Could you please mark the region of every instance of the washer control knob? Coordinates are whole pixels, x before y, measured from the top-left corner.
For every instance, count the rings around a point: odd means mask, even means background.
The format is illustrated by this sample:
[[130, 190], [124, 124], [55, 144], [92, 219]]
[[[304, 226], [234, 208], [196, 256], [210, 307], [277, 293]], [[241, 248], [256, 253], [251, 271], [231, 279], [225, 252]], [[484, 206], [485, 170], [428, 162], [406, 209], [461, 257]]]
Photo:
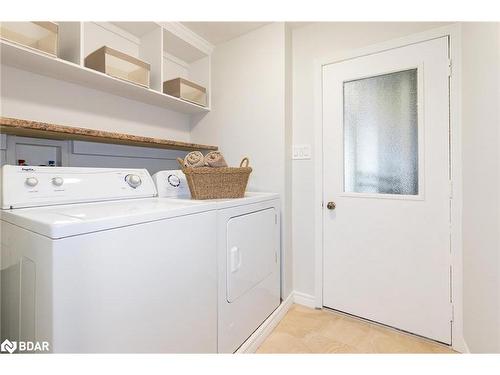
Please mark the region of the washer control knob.
[[142, 182], [141, 178], [137, 175], [133, 174], [128, 174], [125, 178], [125, 180], [131, 188], [136, 188], [140, 186]]
[[38, 183], [38, 182], [37, 178], [33, 177], [28, 177], [27, 179], [26, 177], [25, 184], [28, 185], [30, 187], [35, 187]]
[[56, 177], [52, 178], [52, 184], [58, 187], [62, 186], [64, 183], [64, 179], [61, 177]]

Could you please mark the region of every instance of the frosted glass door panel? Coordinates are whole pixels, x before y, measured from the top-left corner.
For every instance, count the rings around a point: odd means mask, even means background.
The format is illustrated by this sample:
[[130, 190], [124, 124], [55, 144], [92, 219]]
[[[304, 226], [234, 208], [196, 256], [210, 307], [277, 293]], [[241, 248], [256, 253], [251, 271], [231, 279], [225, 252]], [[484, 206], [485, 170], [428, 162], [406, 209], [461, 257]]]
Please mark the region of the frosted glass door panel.
[[344, 107], [344, 192], [413, 195], [418, 195], [418, 153], [417, 68], [399, 72], [344, 82], [343, 87]]

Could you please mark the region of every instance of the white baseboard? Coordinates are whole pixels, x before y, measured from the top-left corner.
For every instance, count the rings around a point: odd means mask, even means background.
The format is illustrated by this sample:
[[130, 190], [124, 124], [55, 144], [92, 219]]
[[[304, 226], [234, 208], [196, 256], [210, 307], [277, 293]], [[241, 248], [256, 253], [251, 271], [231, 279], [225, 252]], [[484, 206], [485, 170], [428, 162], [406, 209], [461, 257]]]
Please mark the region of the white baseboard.
[[471, 353], [467, 344], [464, 338], [465, 337], [454, 338], [452, 348], [456, 351], [460, 353], [469, 354]]
[[311, 295], [295, 291], [293, 291], [280, 305], [244, 343], [235, 353], [254, 353], [270, 334], [287, 313], [293, 303], [296, 303], [311, 308], [315, 308], [315, 297]]
[[288, 311], [292, 305], [294, 301], [294, 293], [292, 292], [278, 307], [261, 325], [242, 345], [235, 353], [254, 353], [270, 334], [273, 330], [283, 318]]
[[293, 302], [310, 308], [315, 308], [315, 296], [304, 293], [295, 291], [291, 294], [293, 294]]

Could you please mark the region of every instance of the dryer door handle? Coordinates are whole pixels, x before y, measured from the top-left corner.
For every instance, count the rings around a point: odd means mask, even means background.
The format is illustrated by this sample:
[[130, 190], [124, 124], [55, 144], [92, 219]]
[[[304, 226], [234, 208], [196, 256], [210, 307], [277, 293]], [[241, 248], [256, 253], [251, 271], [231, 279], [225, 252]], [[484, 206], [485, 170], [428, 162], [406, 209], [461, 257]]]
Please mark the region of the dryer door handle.
[[236, 246], [233, 246], [230, 250], [230, 269], [231, 273], [237, 272], [241, 267], [242, 263], [242, 256], [240, 248]]

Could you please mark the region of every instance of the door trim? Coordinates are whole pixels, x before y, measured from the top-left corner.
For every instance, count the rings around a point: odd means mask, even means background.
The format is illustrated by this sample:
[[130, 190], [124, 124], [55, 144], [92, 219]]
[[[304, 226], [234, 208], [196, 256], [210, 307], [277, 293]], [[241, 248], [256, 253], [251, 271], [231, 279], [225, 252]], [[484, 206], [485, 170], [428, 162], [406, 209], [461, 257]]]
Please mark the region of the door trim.
[[323, 156], [322, 79], [323, 66], [343, 61], [386, 51], [442, 37], [448, 37], [449, 43], [449, 58], [451, 63], [449, 84], [450, 88], [449, 99], [450, 141], [451, 209], [450, 255], [451, 259], [451, 291], [453, 318], [451, 326], [452, 334], [452, 348], [460, 352], [469, 352], [463, 334], [463, 309], [462, 292], [463, 288], [462, 259], [462, 149], [461, 145], [462, 135], [462, 123], [460, 107], [461, 103], [461, 25], [457, 23], [452, 25], [434, 29], [354, 50], [337, 53], [328, 58], [314, 60], [314, 129], [315, 133], [314, 142], [314, 190], [315, 244], [314, 248], [315, 258], [315, 307], [323, 308]]

